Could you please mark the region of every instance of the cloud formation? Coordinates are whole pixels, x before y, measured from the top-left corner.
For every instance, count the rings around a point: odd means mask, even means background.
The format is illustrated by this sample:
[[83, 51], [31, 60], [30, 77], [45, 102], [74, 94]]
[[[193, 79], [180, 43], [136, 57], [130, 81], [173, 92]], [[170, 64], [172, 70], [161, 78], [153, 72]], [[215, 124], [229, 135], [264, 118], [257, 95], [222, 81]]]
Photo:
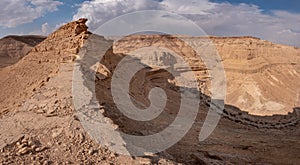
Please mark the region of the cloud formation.
[[195, 22], [209, 35], [228, 36], [238, 36], [249, 35], [258, 37], [278, 43], [300, 46], [299, 37], [300, 39], [300, 14], [294, 13], [290, 13], [286, 11], [270, 11], [266, 13], [257, 6], [243, 3], [235, 5], [228, 3], [221, 3], [211, 2], [208, 0], [188, 0], [184, 1], [180, 0], [162, 0], [158, 1], [154, 0], [94, 0], [90, 1], [86, 1], [82, 3], [73, 18], [74, 20], [83, 17], [89, 18], [89, 26], [92, 31], [107, 21], [121, 15], [135, 11], [146, 10], [164, 10], [180, 14]]
[[2, 0], [1, 3], [4, 4], [0, 11], [0, 26], [9, 28], [14, 27], [15, 27], [22, 24], [31, 22], [36, 19], [43, 16], [45, 13], [50, 12], [56, 11], [58, 6], [63, 4], [62, 2], [55, 0]]
[[42, 33], [41, 34], [45, 36], [51, 33], [53, 29], [51, 28], [47, 22], [43, 24], [42, 25], [41, 31]]
[[94, 0], [92, 1], [86, 1], [81, 4], [79, 10], [78, 8], [78, 12], [73, 16], [74, 20], [84, 17], [89, 19], [89, 25], [91, 29], [95, 29], [107, 21], [123, 14], [129, 13], [135, 11], [143, 10], [160, 9], [160, 4], [155, 1], [149, 0], [98, 0]]

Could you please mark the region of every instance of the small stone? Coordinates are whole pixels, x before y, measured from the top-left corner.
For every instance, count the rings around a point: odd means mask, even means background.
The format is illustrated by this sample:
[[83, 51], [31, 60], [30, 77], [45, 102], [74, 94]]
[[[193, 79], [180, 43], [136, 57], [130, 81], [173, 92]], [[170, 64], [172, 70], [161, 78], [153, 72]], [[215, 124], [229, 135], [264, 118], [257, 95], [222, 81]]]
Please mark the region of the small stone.
[[31, 152], [31, 149], [27, 147], [25, 147], [21, 149], [17, 152], [17, 155], [22, 155], [27, 154], [30, 150]]
[[167, 160], [165, 159], [160, 159], [158, 162], [158, 164], [167, 164]]
[[23, 143], [19, 145], [18, 144], [17, 148], [20, 149], [28, 146], [27, 145], [26, 143]]
[[47, 160], [43, 162], [43, 165], [47, 165], [50, 164], [50, 161]]
[[95, 150], [94, 149], [90, 149], [88, 152], [89, 155], [93, 155], [95, 152]]
[[151, 161], [151, 159], [145, 158], [141, 158], [143, 159], [139, 160], [139, 163], [144, 165], [148, 165], [152, 164]]
[[38, 147], [34, 150], [37, 152], [40, 152], [46, 149], [46, 147]]
[[99, 111], [102, 115], [105, 111], [104, 109], [100, 109]]
[[27, 139], [24, 139], [20, 142], [22, 143], [26, 143], [27, 145], [28, 141]]
[[45, 115], [45, 117], [50, 117], [59, 116], [56, 114], [49, 114]]
[[34, 142], [31, 140], [29, 140], [28, 143], [29, 146], [34, 145]]
[[112, 152], [109, 156], [109, 158], [115, 158], [117, 156], [113, 153]]
[[47, 114], [52, 114], [56, 111], [55, 108], [50, 108], [49, 110], [48, 108]]
[[69, 161], [66, 161], [65, 164], [73, 164]]
[[40, 109], [36, 110], [37, 115], [38, 114], [41, 114], [45, 112], [43, 111], [45, 110]]
[[154, 156], [154, 153], [152, 152], [144, 152], [144, 155], [149, 156]]
[[77, 115], [73, 115], [73, 119], [77, 121], [79, 121], [79, 119]]
[[80, 133], [79, 136], [80, 141], [82, 144], [85, 140], [85, 137], [83, 133]]
[[38, 146], [37, 145], [32, 145], [31, 147], [34, 151]]

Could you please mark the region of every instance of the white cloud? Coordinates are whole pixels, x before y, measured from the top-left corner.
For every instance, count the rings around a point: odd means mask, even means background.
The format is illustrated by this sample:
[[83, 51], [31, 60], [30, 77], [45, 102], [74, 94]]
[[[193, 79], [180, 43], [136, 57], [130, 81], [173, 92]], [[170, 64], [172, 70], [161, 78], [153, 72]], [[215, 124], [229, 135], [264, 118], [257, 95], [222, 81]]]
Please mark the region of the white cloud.
[[42, 33], [41, 34], [45, 36], [52, 32], [52, 29], [47, 22], [43, 24], [42, 27], [41, 31]]
[[33, 31], [32, 31], [28, 34], [35, 35], [40, 35], [47, 36], [51, 33], [56, 29], [58, 28], [53, 28], [55, 27], [49, 25], [47, 21], [46, 23], [42, 24], [40, 28], [40, 29]]
[[90, 1], [87, 1], [81, 4], [77, 12], [72, 19], [77, 19], [83, 17], [89, 18], [89, 26], [92, 31], [94, 30], [105, 22], [120, 15], [134, 11], [147, 10], [164, 10], [180, 14], [194, 21], [195, 22], [210, 35], [235, 36], [249, 35], [258, 37], [278, 43], [300, 46], [299, 37], [300, 39], [300, 14], [283, 11], [270, 11], [269, 14], [264, 13], [258, 6], [246, 4], [239, 4], [235, 5], [228, 3], [219, 3], [211, 2], [208, 0], [188, 0], [184, 1], [180, 0], [164, 0], [160, 1], [148, 0], [94, 0]]
[[[269, 40], [278, 43], [300, 46], [299, 37], [300, 39], [300, 33], [296, 33], [300, 31], [300, 14], [291, 13], [280, 11], [271, 11], [271, 14], [264, 14], [258, 6], [248, 5], [247, 4], [233, 5], [226, 3], [216, 4], [213, 9], [207, 10], [208, 14], [204, 15], [187, 15], [187, 17], [193, 20], [209, 34], [217, 35], [234, 36], [238, 36], [247, 35], [259, 37], [263, 39]], [[287, 33], [286, 30], [291, 30], [292, 33]], [[284, 32], [286, 33], [279, 33]]]
[[83, 17], [90, 19], [89, 20], [88, 24], [91, 29], [95, 29], [105, 22], [120, 15], [131, 12], [141, 10], [159, 9], [160, 7], [159, 3], [155, 1], [149, 0], [98, 0], [94, 0], [92, 1], [86, 1], [81, 4], [79, 9], [78, 10], [77, 14], [74, 15], [74, 20], [76, 20]]
[[179, 0], [165, 0], [160, 3], [160, 4], [164, 10], [170, 11], [181, 14], [207, 14], [206, 11], [215, 7], [215, 3], [211, 3], [207, 0], [185, 0], [187, 1]]
[[15, 27], [22, 24], [31, 22], [36, 19], [44, 15], [45, 13], [50, 12], [56, 11], [58, 6], [63, 4], [63, 3], [56, 0], [2, 0], [1, 3], [4, 4], [0, 11], [0, 26], [9, 28], [11, 27]]

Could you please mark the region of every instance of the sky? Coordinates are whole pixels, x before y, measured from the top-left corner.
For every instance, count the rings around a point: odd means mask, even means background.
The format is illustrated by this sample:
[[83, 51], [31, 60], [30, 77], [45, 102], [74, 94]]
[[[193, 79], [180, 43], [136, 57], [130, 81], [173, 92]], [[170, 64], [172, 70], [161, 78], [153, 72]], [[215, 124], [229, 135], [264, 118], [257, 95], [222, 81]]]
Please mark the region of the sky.
[[4, 7], [0, 11], [0, 37], [13, 34], [18, 35], [26, 35], [30, 34], [45, 35], [49, 34], [62, 25], [73, 20], [84, 17], [89, 19], [88, 24], [90, 31], [93, 31], [106, 22], [118, 16], [137, 11], [148, 10], [159, 10], [166, 11], [178, 14], [194, 22], [205, 31], [208, 35], [225, 36], [252, 36], [277, 43], [290, 45], [300, 47], [300, 0], [232, 0], [0, 0]]

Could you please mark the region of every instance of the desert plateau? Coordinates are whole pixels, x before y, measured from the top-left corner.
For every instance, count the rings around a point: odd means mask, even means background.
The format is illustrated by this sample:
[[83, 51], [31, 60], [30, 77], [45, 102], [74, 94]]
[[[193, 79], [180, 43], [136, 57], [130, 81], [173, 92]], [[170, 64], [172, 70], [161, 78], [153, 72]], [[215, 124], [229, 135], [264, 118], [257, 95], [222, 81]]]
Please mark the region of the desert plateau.
[[[28, 8], [45, 4], [47, 9], [36, 7], [35, 14], [46, 20], [50, 16], [55, 18], [48, 21], [50, 25], [52, 20], [61, 19], [64, 23], [52, 27], [52, 32], [47, 22], [40, 32], [16, 35], [4, 35], [0, 42], [0, 165], [13, 164], [17, 165], [38, 164], [44, 165], [59, 164], [109, 164], [146, 165], [151, 164], [168, 165], [179, 164], [232, 165], [241, 164], [270, 165], [300, 165], [300, 47], [294, 44], [276, 42], [275, 33], [268, 41], [267, 30], [261, 36], [248, 33], [240, 33], [239, 29], [250, 28], [234, 22], [239, 20], [238, 15], [247, 14], [246, 9], [251, 8], [251, 12], [256, 12], [255, 19], [251, 19], [250, 14], [244, 17], [246, 22], [257, 21], [264, 25], [271, 22], [271, 29], [279, 28], [278, 24], [284, 16], [295, 19], [292, 24], [296, 29], [282, 32], [297, 35], [298, 17], [274, 11], [273, 15], [260, 11], [259, 4], [252, 6], [247, 2], [236, 4], [230, 1], [218, 2], [208, 0], [193, 2], [189, 9], [182, 2], [165, 0], [152, 2], [107, 0], [78, 1], [81, 5], [69, 2], [31, 0]], [[224, 20], [234, 27], [237, 35], [219, 35], [220, 33], [198, 36], [149, 32], [139, 32], [127, 35], [103, 36], [94, 29], [98, 20], [103, 21], [108, 11], [116, 17], [124, 12], [156, 9], [157, 5], [161, 5], [159, 9], [182, 12], [184, 16], [194, 18], [210, 30], [233, 30], [224, 26], [209, 27], [209, 23], [216, 25]], [[77, 9], [78, 14], [71, 19], [62, 20], [68, 15], [49, 15], [39, 11], [56, 12], [62, 4], [64, 11]], [[230, 11], [232, 6], [238, 12], [225, 18], [215, 13]], [[78, 13], [96, 10], [101, 17]], [[11, 28], [15, 22], [7, 22], [7, 27], [0, 22], [0, 32], [2, 27]], [[33, 24], [24, 25], [25, 33], [28, 26], [42, 22], [33, 20]], [[109, 30], [118, 30], [124, 28], [122, 24]], [[209, 4], [203, 12], [197, 13], [205, 4]], [[167, 21], [171, 16], [162, 15], [163, 20]], [[253, 29], [258, 31], [261, 26], [257, 24]], [[20, 22], [27, 19], [20, 14]], [[172, 6], [178, 3], [184, 6]], [[225, 20], [231, 16], [232, 21]], [[140, 7], [145, 3], [147, 8]], [[207, 12], [213, 15], [206, 17]], [[216, 20], [212, 23], [206, 20]], [[144, 15], [143, 19], [150, 19]]]

